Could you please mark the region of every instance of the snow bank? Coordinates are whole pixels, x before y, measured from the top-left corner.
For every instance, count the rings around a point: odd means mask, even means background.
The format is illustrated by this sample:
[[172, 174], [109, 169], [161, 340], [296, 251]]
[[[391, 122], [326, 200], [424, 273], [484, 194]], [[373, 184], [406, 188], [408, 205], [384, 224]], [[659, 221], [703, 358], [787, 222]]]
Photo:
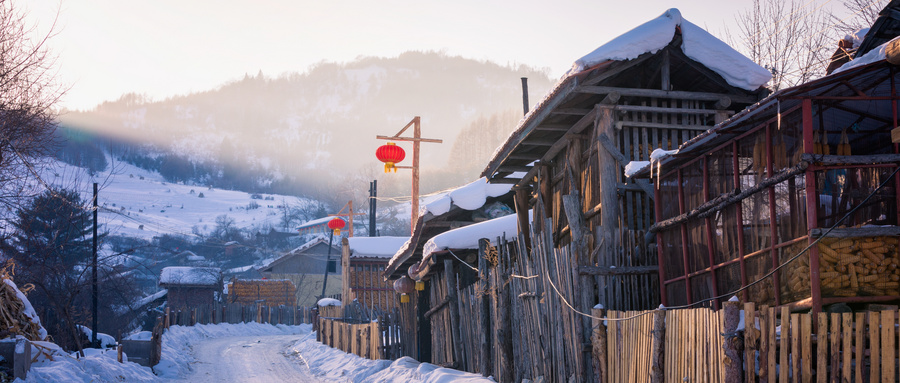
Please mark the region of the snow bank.
[[384, 237], [354, 237], [348, 238], [349, 245], [351, 253], [351, 257], [370, 257], [387, 258], [391, 257], [402, 247], [404, 243], [408, 241], [410, 237], [395, 237], [388, 236]]
[[664, 48], [672, 41], [677, 26], [682, 28], [682, 50], [690, 58], [702, 64], [722, 76], [730, 85], [748, 90], [756, 90], [771, 79], [771, 73], [698, 26], [682, 18], [679, 9], [671, 8], [660, 16], [633, 29], [600, 46], [592, 52], [576, 61], [566, 77], [570, 76], [594, 65], [610, 60], [622, 61], [634, 59], [645, 53], [654, 53]]
[[317, 302], [317, 306], [342, 306], [342, 302], [336, 299], [332, 298], [322, 298]]
[[631, 161], [624, 167], [624, 175], [627, 177], [631, 177], [640, 170], [649, 165], [650, 165], [650, 161]]
[[[117, 345], [115, 338], [110, 335], [98, 332], [97, 334], [97, 338], [101, 345], [101, 348], [108, 348]], [[87, 339], [91, 341], [93, 332], [90, 328], [80, 325], [76, 325], [79, 330], [86, 335]]]
[[294, 355], [307, 364], [312, 373], [327, 380], [346, 381], [357, 383], [391, 382], [430, 383], [463, 382], [494, 382], [494, 380], [475, 374], [440, 367], [427, 363], [420, 363], [409, 357], [403, 357], [394, 361], [384, 360], [373, 361], [340, 351], [323, 345], [311, 337], [307, 337], [294, 345], [291, 349]]

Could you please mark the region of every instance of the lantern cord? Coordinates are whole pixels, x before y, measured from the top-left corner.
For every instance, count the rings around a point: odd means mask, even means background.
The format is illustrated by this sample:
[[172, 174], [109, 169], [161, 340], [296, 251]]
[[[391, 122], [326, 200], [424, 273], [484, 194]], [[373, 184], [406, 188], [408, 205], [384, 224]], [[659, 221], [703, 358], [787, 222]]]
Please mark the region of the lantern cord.
[[472, 270], [476, 272], [479, 270], [460, 258], [456, 255], [450, 250], [448, 248], [448, 251], [452, 256], [458, 260], [463, 264], [472, 269]]

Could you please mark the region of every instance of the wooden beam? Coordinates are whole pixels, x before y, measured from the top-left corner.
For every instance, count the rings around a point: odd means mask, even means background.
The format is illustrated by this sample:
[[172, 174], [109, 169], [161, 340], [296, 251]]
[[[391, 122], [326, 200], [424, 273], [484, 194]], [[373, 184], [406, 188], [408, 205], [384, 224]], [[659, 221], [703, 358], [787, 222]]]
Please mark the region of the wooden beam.
[[547, 124], [545, 125], [538, 125], [535, 129], [535, 130], [544, 131], [555, 131], [564, 132], [568, 131], [571, 127], [570, 125], [562, 124]]
[[524, 177], [522, 178], [493, 178], [489, 179], [489, 182], [493, 184], [520, 184], [521, 180], [525, 179]]
[[[836, 228], [828, 232], [827, 237], [837, 237], [841, 238], [858, 237], [889, 236], [896, 236], [900, 235], [900, 227], [896, 226], [873, 226], [871, 227], [847, 228]], [[815, 228], [811, 230], [811, 235], [814, 237], [821, 237], [828, 229]]]
[[521, 142], [521, 145], [538, 146], [552, 146], [557, 142], [556, 140], [546, 139], [528, 139]]
[[720, 102], [724, 99], [728, 99], [729, 103], [734, 102], [751, 104], [757, 102], [756, 97], [704, 92], [678, 91], [670, 91], [651, 89], [626, 88], [599, 86], [583, 85], [575, 88], [575, 92], [595, 94], [607, 94], [613, 92], [618, 92], [621, 96], [632, 97], [647, 97], [677, 99]]
[[525, 172], [529, 171], [533, 167], [529, 166], [519, 166], [509, 165], [505, 165], [498, 168], [498, 172]]
[[398, 141], [420, 142], [439, 143], [444, 142], [440, 139], [417, 138], [413, 137], [403, 137], [389, 136], [377, 135], [376, 138], [378, 139]]
[[900, 163], [900, 154], [885, 154], [863, 155], [852, 155], [848, 156], [830, 155], [820, 155], [804, 153], [800, 155], [802, 161], [824, 165], [862, 165], [877, 164]]
[[682, 125], [659, 123], [636, 121], [619, 121], [616, 128], [620, 129], [623, 127], [652, 128], [665, 129], [676, 129], [700, 131], [706, 131], [713, 128], [713, 126], [697, 125]]
[[517, 154], [515, 153], [508, 156], [507, 159], [514, 160], [527, 160], [534, 161], [540, 159], [540, 155], [538, 154]]
[[[594, 118], [598, 111], [595, 107], [591, 112], [584, 116], [578, 121], [572, 125], [568, 133], [577, 134], [581, 133], [585, 128], [593, 124]], [[550, 162], [561, 150], [565, 148], [568, 143], [566, 140], [561, 139], [548, 149], [541, 157], [541, 162]], [[522, 179], [523, 181], [530, 180], [535, 176], [538, 170], [538, 166], [534, 166]], [[517, 185], [523, 185], [521, 182]]]
[[435, 306], [426, 312], [424, 315], [426, 319], [431, 317], [432, 316], [436, 313], [445, 308], [451, 300], [450, 296], [448, 295]]
[[634, 59], [626, 61], [621, 61], [610, 64], [608, 68], [601, 74], [595, 77], [589, 78], [585, 80], [585, 84], [590, 85], [595, 85], [607, 79], [615, 76], [623, 71], [642, 63], [655, 56], [653, 53], [645, 53]]
[[[605, 107], [627, 112], [640, 112], [661, 113], [684, 114], [704, 114], [713, 115], [717, 113], [717, 110], [713, 109], [678, 108], [653, 107], [651, 106], [623, 105], [618, 105], [614, 106], [603, 106]], [[581, 110], [579, 109], [566, 109], [566, 111], [571, 111], [571, 113], [561, 113], [564, 114], [574, 114]]]
[[605, 276], [612, 275], [640, 275], [658, 273], [659, 267], [655, 265], [651, 266], [624, 266], [620, 267], [612, 266], [579, 266], [578, 269], [579, 274], [588, 275], [601, 275]]
[[560, 108], [552, 111], [551, 114], [564, 115], [575, 115], [582, 116], [591, 113], [593, 109], [589, 109], [567, 108]]

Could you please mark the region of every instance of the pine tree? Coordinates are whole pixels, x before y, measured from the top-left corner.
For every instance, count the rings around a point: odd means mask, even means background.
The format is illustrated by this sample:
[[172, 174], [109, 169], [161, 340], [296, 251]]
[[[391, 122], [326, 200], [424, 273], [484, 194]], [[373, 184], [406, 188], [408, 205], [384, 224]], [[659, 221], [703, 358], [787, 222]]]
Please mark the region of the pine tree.
[[13, 232], [3, 244], [3, 252], [16, 263], [16, 282], [34, 285], [34, 290], [28, 295], [38, 312], [48, 331], [57, 343], [69, 349], [81, 349], [79, 333], [74, 326], [79, 323], [87, 323], [90, 316], [88, 295], [90, 291], [90, 272], [92, 217], [87, 205], [76, 191], [60, 189], [45, 191], [19, 210], [13, 223]]

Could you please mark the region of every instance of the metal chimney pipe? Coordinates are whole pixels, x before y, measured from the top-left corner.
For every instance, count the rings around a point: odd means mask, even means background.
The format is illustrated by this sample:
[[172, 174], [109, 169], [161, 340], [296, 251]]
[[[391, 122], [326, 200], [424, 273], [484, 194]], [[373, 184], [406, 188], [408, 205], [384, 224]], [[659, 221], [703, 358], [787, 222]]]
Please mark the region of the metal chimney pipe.
[[522, 84], [523, 104], [524, 114], [528, 115], [529, 109], [528, 90], [527, 81], [527, 77], [522, 77], [521, 80]]

